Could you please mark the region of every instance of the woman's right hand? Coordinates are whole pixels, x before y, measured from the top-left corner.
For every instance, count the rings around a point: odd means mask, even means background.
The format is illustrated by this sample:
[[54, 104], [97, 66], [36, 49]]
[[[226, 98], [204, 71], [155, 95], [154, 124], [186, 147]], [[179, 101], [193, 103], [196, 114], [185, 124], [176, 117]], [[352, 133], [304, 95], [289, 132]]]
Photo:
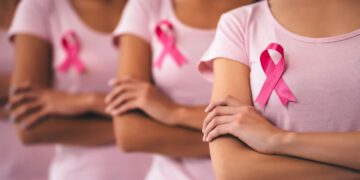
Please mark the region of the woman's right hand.
[[9, 108], [11, 115], [10, 114], [11, 121], [21, 123], [21, 126], [25, 128], [30, 127], [30, 126], [48, 116], [54, 115], [57, 116], [75, 116], [80, 115], [86, 113], [90, 111], [90, 107], [88, 105], [91, 100], [88, 96], [80, 94], [73, 94], [57, 91], [52, 90], [47, 88], [33, 86], [27, 83], [13, 88], [11, 89], [10, 94]]

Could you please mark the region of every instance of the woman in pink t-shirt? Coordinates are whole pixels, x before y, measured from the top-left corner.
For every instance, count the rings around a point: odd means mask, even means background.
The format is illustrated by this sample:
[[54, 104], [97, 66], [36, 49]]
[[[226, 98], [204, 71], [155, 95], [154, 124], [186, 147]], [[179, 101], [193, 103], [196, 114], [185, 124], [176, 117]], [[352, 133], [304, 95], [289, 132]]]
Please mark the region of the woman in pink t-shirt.
[[11, 20], [15, 11], [16, 6], [18, 2], [17, 0], [2, 0], [0, 3], [0, 180], [46, 180], [48, 176], [48, 170], [53, 154], [53, 148], [51, 147], [40, 146], [36, 147], [24, 147], [19, 141], [16, 135], [16, 132], [11, 123], [8, 122], [8, 112], [5, 111], [5, 107], [8, 97], [9, 84], [13, 63], [13, 50], [7, 36], [7, 30], [10, 25]]
[[[205, 55], [199, 67], [200, 71], [209, 78], [213, 77], [214, 84], [212, 102], [205, 111], [209, 113], [204, 121], [204, 140], [210, 143], [211, 156], [216, 174], [219, 179], [360, 179], [360, 173], [360, 70], [360, 1], [356, 0], [311, 1], [295, 0], [271, 0], [240, 8], [227, 13], [220, 19], [215, 39]], [[228, 134], [233, 135], [219, 138], [215, 138]]]
[[197, 71], [196, 66], [198, 60], [210, 44], [215, 34], [214, 29], [221, 14], [236, 7], [250, 3], [250, 0], [235, 1], [231, 0], [209, 1], [192, 0], [187, 1], [171, 0], [132, 0], [127, 6], [120, 24], [115, 31], [115, 42], [119, 41], [121, 52], [118, 79], [111, 82], [114, 87], [112, 92], [106, 97], [107, 111], [115, 117], [115, 133], [119, 146], [126, 151], [147, 152], [155, 154], [152, 166], [146, 179], [157, 180], [190, 180], [215, 179], [210, 163], [208, 146], [201, 141], [201, 133], [202, 121], [205, 116], [204, 109], [210, 99], [211, 84], [203, 79]]
[[57, 144], [55, 154], [50, 172], [50, 180], [90, 180], [143, 179], [149, 165], [150, 157], [141, 154], [127, 155], [116, 149], [111, 117], [105, 113], [104, 95], [110, 89], [107, 85], [107, 81], [114, 76], [119, 52], [112, 45], [111, 33], [117, 24], [127, 1], [123, 0], [112, 1], [102, 0], [85, 1], [81, 0], [22, 0], [18, 8], [10, 31], [11, 39], [14, 43], [16, 57], [10, 102], [11, 115], [23, 144]]

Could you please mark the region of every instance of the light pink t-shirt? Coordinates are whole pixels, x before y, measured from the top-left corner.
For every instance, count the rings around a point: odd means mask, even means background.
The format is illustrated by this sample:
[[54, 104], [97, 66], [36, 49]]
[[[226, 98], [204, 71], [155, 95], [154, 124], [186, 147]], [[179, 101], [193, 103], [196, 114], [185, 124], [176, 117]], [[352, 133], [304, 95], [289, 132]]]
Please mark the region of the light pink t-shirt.
[[[202, 105], [209, 102], [211, 90], [211, 84], [203, 79], [198, 73], [196, 67], [198, 60], [210, 44], [215, 34], [214, 30], [197, 29], [186, 25], [179, 21], [175, 15], [172, 4], [173, 0], [131, 0], [127, 6], [120, 24], [113, 34], [116, 36], [126, 34], [131, 34], [141, 38], [151, 44], [152, 50], [152, 62], [155, 63], [163, 49], [163, 45], [159, 41], [155, 33], [155, 27], [160, 21], [167, 20], [174, 26], [175, 38], [177, 48], [186, 59], [187, 63], [179, 67], [170, 55], [165, 56], [161, 69], [157, 68], [153, 65], [152, 72], [153, 78], [157, 86], [173, 100], [178, 103], [189, 105]], [[147, 177], [150, 180], [200, 180], [204, 179], [208, 180], [215, 179], [209, 158], [189, 158], [176, 159], [159, 155], [155, 155], [152, 167]]]
[[[117, 49], [111, 43], [112, 38], [110, 34], [101, 33], [90, 28], [82, 21], [70, 3], [70, 0], [22, 0], [19, 6], [12, 26], [10, 31], [11, 35], [22, 34], [28, 34], [39, 38], [52, 44], [53, 54], [54, 88], [55, 89], [67, 92], [107, 92], [111, 89], [107, 84], [108, 80], [115, 75], [118, 57]], [[133, 154], [129, 155], [122, 152], [114, 145], [95, 147], [80, 147], [61, 145], [57, 145], [56, 149], [56, 153], [50, 173], [52, 180], [106, 180], [129, 179], [139, 180], [144, 178], [149, 167], [151, 160], [150, 156], [142, 154]], [[86, 72], [81, 74], [76, 71], [71, 67], [67, 73], [60, 72], [55, 69], [65, 61], [66, 53], [61, 43], [61, 39], [70, 29], [77, 34], [81, 48], [78, 56], [82, 61], [86, 68]]]
[[280, 128], [291, 131], [302, 132], [356, 131], [360, 130], [360, 115], [359, 111], [360, 103], [360, 30], [337, 36], [322, 38], [311, 38], [298, 35], [288, 31], [275, 20], [266, 0], [255, 4], [239, 8], [223, 15], [219, 23], [216, 36], [211, 46], [205, 54], [199, 67], [200, 71], [210, 79], [212, 74], [212, 60], [219, 57], [231, 59], [247, 65], [251, 70], [250, 76], [253, 101], [257, 97], [266, 78], [260, 63], [260, 55], [270, 43], [277, 43], [283, 46], [285, 50], [286, 69], [282, 77], [285, 82], [296, 97], [297, 102], [290, 102], [286, 108], [281, 103], [277, 94], [273, 91], [264, 110], [260, 110], [265, 117]]
[[[4, 119], [0, 119], [0, 180], [43, 180], [47, 179], [48, 175], [48, 170], [51, 160], [53, 156], [53, 150], [52, 146], [47, 146], [25, 147], [20, 143], [15, 130], [14, 126]], [[14, 53], [10, 43], [7, 37], [7, 31], [0, 28], [0, 74], [7, 74], [11, 73], [13, 62]]]

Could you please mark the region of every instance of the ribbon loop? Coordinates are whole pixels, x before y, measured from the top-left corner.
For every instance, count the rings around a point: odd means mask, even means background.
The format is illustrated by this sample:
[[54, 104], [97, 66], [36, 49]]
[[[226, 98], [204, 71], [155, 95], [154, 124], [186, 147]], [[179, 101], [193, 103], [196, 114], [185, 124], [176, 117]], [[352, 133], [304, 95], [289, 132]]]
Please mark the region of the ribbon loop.
[[70, 68], [72, 65], [78, 73], [84, 73], [86, 69], [84, 65], [79, 57], [80, 46], [80, 42], [78, 38], [76, 33], [74, 31], [70, 31], [66, 33], [65, 33], [61, 40], [62, 44], [63, 47], [66, 52], [66, 57], [63, 62], [57, 69], [59, 71], [63, 73], [67, 72]]
[[155, 62], [155, 66], [159, 69], [161, 69], [164, 59], [167, 54], [171, 55], [176, 64], [180, 67], [186, 63], [187, 61], [186, 59], [175, 46], [175, 42], [174, 29], [173, 25], [168, 21], [167, 20], [163, 20], [156, 26], [155, 31], [156, 35], [158, 39], [164, 47], [164, 48]]
[[[272, 43], [267, 46], [267, 48], [261, 53], [260, 58], [261, 66], [267, 77], [264, 83], [260, 92], [255, 101], [263, 108], [267, 103], [274, 89], [280, 99], [281, 103], [285, 106], [290, 102], [297, 102], [295, 97], [285, 82], [282, 77], [285, 71], [285, 65], [284, 48], [280, 44]], [[273, 50], [277, 52], [281, 55], [280, 61], [276, 64], [274, 63], [272, 58], [269, 53], [269, 50]]]

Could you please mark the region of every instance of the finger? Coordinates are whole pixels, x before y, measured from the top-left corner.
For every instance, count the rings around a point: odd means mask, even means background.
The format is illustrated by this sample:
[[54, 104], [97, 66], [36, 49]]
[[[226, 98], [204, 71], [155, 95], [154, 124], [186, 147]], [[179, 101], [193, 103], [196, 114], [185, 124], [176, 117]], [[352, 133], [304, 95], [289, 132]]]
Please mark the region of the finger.
[[206, 107], [205, 112], [209, 112], [213, 110], [216, 106], [238, 106], [243, 104], [237, 100], [237, 99], [232, 96], [228, 95], [230, 96], [228, 96], [224, 98], [222, 98], [213, 102], [209, 104], [207, 108]]
[[9, 92], [10, 96], [11, 95], [19, 93], [24, 92], [31, 90], [32, 86], [31, 88], [31, 83], [29, 82], [24, 82], [26, 83], [22, 83], [18, 85], [10, 87]]
[[232, 115], [237, 114], [239, 110], [242, 107], [238, 106], [217, 106], [211, 111], [210, 111], [203, 122], [203, 129], [201, 130], [204, 130], [211, 121], [211, 120], [217, 116]]
[[135, 99], [130, 99], [132, 100], [127, 101], [118, 108], [113, 110], [111, 113], [112, 116], [117, 116], [132, 110], [134, 110], [138, 108], [138, 106]]
[[32, 114], [21, 122], [20, 126], [24, 129], [28, 129], [35, 125], [35, 124], [40, 122], [40, 121], [45, 119], [48, 115], [48, 114], [43, 108], [42, 110], [38, 111], [37, 112]]
[[138, 95], [138, 93], [134, 91], [127, 91], [118, 96], [107, 106], [105, 110], [106, 112], [111, 114], [112, 111], [114, 111], [123, 104], [127, 101], [132, 100], [130, 99], [135, 99]]
[[105, 103], [108, 104], [115, 100], [115, 99], [123, 93], [127, 91], [132, 91], [136, 89], [136, 85], [132, 84], [120, 84], [122, 85], [117, 85], [105, 98]]
[[214, 139], [222, 135], [224, 135], [229, 134], [230, 130], [232, 124], [230, 123], [227, 123], [217, 126], [204, 137], [204, 138], [206, 142], [210, 142]]
[[8, 107], [10, 111], [14, 110], [15, 109], [19, 106], [23, 104], [24, 103], [34, 101], [37, 97], [36, 93], [28, 92], [27, 93], [23, 93], [14, 95], [11, 96], [8, 105], [10, 107]]
[[42, 106], [42, 103], [36, 102], [32, 102], [34, 103], [27, 103], [20, 106], [17, 109], [11, 113], [11, 120], [14, 122], [18, 122], [22, 119], [30, 114], [40, 110]]
[[[232, 122], [234, 117], [232, 116], [217, 116], [213, 118], [208, 125], [208, 126], [205, 127], [203, 131], [204, 137], [207, 137], [210, 132], [217, 126], [218, 126], [222, 125], [226, 123]], [[204, 141], [206, 140], [204, 139], [203, 139]]]

